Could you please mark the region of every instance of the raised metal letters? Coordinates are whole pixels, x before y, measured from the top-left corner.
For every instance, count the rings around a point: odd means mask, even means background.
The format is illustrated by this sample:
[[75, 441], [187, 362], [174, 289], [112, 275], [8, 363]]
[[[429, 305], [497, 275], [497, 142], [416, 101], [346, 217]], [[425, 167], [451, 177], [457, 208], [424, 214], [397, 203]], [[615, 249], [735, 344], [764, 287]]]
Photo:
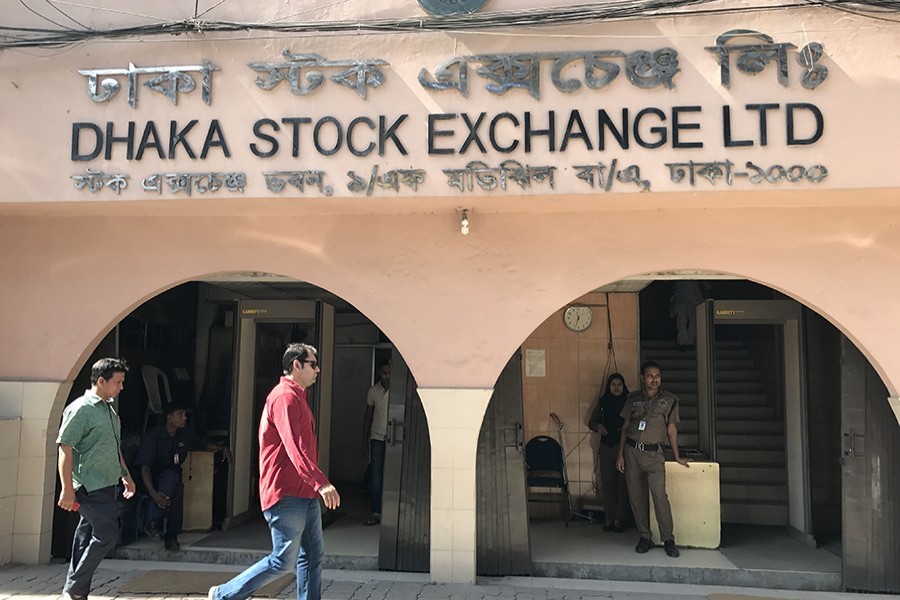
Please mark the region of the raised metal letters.
[[747, 178], [750, 183], [757, 185], [764, 182], [777, 183], [784, 180], [793, 184], [805, 180], [811, 183], [821, 183], [828, 175], [827, 168], [822, 165], [814, 165], [808, 168], [801, 165], [794, 165], [787, 168], [781, 165], [774, 165], [765, 170], [752, 162], [746, 162], [745, 167], [746, 171], [734, 171], [734, 164], [729, 160], [723, 161], [701, 162], [690, 161], [682, 163], [665, 163], [669, 169], [671, 181], [675, 183], [687, 182], [690, 186], [694, 186], [699, 178], [706, 179], [713, 187], [720, 179], [730, 186], [736, 178]]
[[677, 51], [671, 48], [663, 48], [653, 52], [637, 51], [629, 54], [616, 50], [574, 52], [497, 54], [455, 57], [439, 64], [432, 79], [426, 68], [420, 71], [418, 79], [423, 88], [439, 91], [455, 89], [464, 97], [468, 97], [468, 69], [470, 63], [482, 64], [475, 69], [476, 74], [489, 81], [485, 87], [490, 93], [501, 95], [514, 88], [525, 89], [534, 99], [540, 99], [542, 61], [553, 61], [551, 72], [551, 81], [558, 90], [567, 93], [575, 92], [582, 87], [582, 81], [572, 78], [563, 78], [563, 71], [571, 64], [579, 60], [584, 62], [584, 84], [591, 89], [601, 89], [614, 81], [621, 71], [621, 67], [611, 60], [625, 58], [626, 76], [633, 85], [643, 88], [653, 88], [661, 85], [669, 89], [674, 88], [673, 78], [679, 71]]
[[609, 166], [601, 162], [594, 165], [576, 165], [572, 168], [579, 169], [575, 176], [586, 182], [592, 188], [599, 188], [606, 192], [610, 191], [615, 180], [623, 183], [633, 183], [643, 192], [650, 191], [651, 185], [650, 181], [641, 178], [640, 167], [634, 164], [630, 165], [623, 170], [618, 169], [618, 159], [613, 159]]
[[269, 190], [276, 193], [281, 193], [287, 185], [291, 185], [302, 193], [305, 193], [305, 186], [314, 186], [321, 193], [330, 197], [333, 193], [333, 186], [324, 186], [325, 176], [325, 172], [316, 170], [306, 170], [304, 171], [287, 171], [265, 172], [263, 174], [265, 178], [266, 185]]
[[107, 174], [98, 170], [87, 168], [84, 175], [74, 175], [70, 177], [75, 180], [75, 188], [79, 190], [86, 189], [92, 193], [97, 193], [105, 187], [111, 189], [118, 195], [122, 189], [126, 189], [129, 176], [125, 174]]
[[[734, 29], [724, 33], [716, 39], [716, 45], [705, 49], [715, 55], [720, 65], [720, 79], [723, 86], [729, 89], [731, 84], [731, 53], [737, 53], [736, 68], [746, 74], [755, 75], [761, 72], [774, 60], [777, 64], [777, 77], [780, 84], [786, 88], [789, 84], [789, 67], [787, 54], [789, 49], [796, 49], [796, 45], [789, 43], [775, 43], [772, 37], [756, 31], [741, 29]], [[807, 89], [814, 89], [827, 79], [828, 68], [817, 64], [824, 54], [823, 46], [819, 43], [815, 42], [804, 47], [797, 58], [799, 64], [807, 69], [800, 83]], [[751, 44], [730, 44], [738, 38], [751, 38], [759, 41]]]
[[522, 188], [530, 187], [532, 181], [540, 183], [548, 182], [550, 189], [555, 189], [554, 173], [557, 167], [551, 166], [540, 166], [534, 167], [512, 160], [502, 162], [499, 167], [493, 168], [480, 161], [471, 161], [462, 169], [444, 169], [443, 171], [448, 177], [448, 186], [457, 188], [462, 192], [471, 192], [476, 184], [483, 190], [490, 191], [499, 188], [505, 191], [507, 187], [507, 182], [512, 181], [516, 183]]
[[239, 172], [203, 172], [199, 173], [163, 173], [151, 174], [142, 180], [142, 189], [147, 192], [155, 192], [161, 195], [164, 182], [170, 193], [175, 194], [183, 192], [190, 197], [193, 189], [202, 194], [216, 192], [224, 186], [227, 191], [243, 193], [246, 182], [246, 174]]
[[[390, 65], [386, 60], [374, 59], [329, 61], [320, 55], [314, 53], [306, 54], [295, 54], [286, 48], [282, 53], [288, 62], [255, 62], [248, 65], [253, 70], [267, 75], [267, 77], [258, 76], [255, 81], [258, 87], [267, 91], [273, 89], [283, 81], [289, 81], [291, 93], [302, 96], [310, 94], [323, 85], [325, 77], [321, 69], [346, 67], [329, 77], [332, 81], [355, 90], [362, 99], [366, 98], [368, 88], [379, 88], [384, 82], [384, 73], [379, 67]], [[310, 69], [305, 74], [306, 86], [301, 81], [302, 69]]]
[[178, 94], [191, 92], [196, 88], [196, 84], [189, 72], [201, 72], [201, 96], [204, 103], [210, 106], [212, 95], [212, 72], [220, 69], [209, 61], [204, 59], [201, 65], [146, 67], [139, 68], [130, 62], [127, 69], [94, 69], [78, 70], [79, 74], [88, 77], [88, 94], [93, 102], [107, 102], [117, 95], [121, 87], [120, 82], [113, 77], [126, 76], [128, 83], [128, 104], [135, 108], [137, 104], [137, 84], [139, 75], [153, 74], [158, 75], [144, 84], [147, 88], [164, 95], [177, 105]]
[[378, 174], [379, 167], [375, 164], [372, 168], [368, 181], [352, 170], [347, 173], [350, 180], [347, 185], [347, 189], [355, 194], [365, 191], [367, 196], [372, 196], [376, 186], [385, 189], [393, 189], [395, 193], [399, 192], [400, 183], [417, 192], [419, 184], [423, 183], [426, 177], [426, 171], [422, 169], [397, 169], [388, 171], [382, 175]]

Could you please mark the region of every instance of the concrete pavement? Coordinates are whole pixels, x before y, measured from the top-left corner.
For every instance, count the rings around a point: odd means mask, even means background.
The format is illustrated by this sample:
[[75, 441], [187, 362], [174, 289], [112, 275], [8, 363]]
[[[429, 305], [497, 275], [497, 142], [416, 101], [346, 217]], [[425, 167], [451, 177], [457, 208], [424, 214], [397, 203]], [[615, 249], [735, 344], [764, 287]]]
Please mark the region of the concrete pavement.
[[[641, 583], [599, 580], [579, 580], [521, 577], [484, 578], [474, 585], [429, 583], [428, 574], [325, 570], [324, 600], [691, 600], [757, 600], [768, 599], [793, 600], [898, 600], [898, 596], [825, 592], [808, 592], [670, 584]], [[236, 573], [241, 569], [231, 566], [188, 563], [106, 560], [95, 575], [91, 600], [201, 600], [206, 595], [173, 595], [122, 593], [119, 588], [143, 572], [150, 570], [178, 570], [182, 571]], [[28, 566], [11, 564], [0, 567], [0, 600], [58, 600], [66, 569], [66, 564]], [[291, 583], [276, 598], [288, 600], [296, 597]]]

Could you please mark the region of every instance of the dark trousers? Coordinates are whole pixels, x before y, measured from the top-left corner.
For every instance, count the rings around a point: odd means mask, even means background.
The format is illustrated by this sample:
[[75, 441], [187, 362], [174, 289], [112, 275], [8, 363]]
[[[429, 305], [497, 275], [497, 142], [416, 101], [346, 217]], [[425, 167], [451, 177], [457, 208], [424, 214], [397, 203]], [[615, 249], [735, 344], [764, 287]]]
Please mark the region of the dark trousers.
[[78, 511], [80, 518], [74, 535], [71, 560], [63, 590], [70, 595], [85, 596], [89, 595], [93, 575], [100, 563], [114, 547], [119, 537], [118, 512], [116, 497], [116, 486], [110, 486], [89, 492], [82, 487], [76, 491], [76, 500], [80, 505]]
[[184, 509], [184, 488], [180, 469], [171, 468], [164, 470], [155, 477], [154, 485], [158, 491], [170, 498], [170, 506], [166, 509], [161, 509], [151, 498], [149, 518], [160, 520], [166, 518], [165, 539], [173, 539], [182, 532]]
[[375, 517], [381, 518], [382, 506], [382, 499], [384, 468], [386, 447], [384, 440], [370, 440], [370, 463], [371, 471], [369, 484], [371, 513]]
[[673, 530], [674, 526], [671, 508], [666, 491], [665, 460], [662, 450], [652, 451], [641, 451], [636, 448], [626, 445], [624, 452], [626, 470], [625, 474], [630, 501], [637, 528], [641, 537], [651, 539], [649, 508], [649, 500], [652, 495], [661, 541], [674, 540]]
[[629, 500], [624, 473], [620, 473], [616, 467], [618, 448], [601, 445], [599, 451], [599, 466], [602, 490], [604, 512], [606, 524], [623, 523], [627, 514]]

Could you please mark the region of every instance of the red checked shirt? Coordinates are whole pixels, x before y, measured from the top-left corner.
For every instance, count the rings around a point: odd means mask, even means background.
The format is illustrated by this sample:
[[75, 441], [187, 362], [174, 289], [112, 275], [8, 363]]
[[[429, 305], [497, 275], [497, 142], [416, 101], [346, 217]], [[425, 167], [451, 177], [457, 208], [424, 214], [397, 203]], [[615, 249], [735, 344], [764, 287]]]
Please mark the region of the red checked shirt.
[[259, 436], [260, 496], [262, 510], [268, 510], [283, 497], [316, 498], [318, 489], [331, 483], [317, 466], [318, 455], [316, 438], [313, 425], [313, 414], [308, 405], [307, 390], [289, 378], [283, 376], [267, 397], [264, 413], [260, 423]]

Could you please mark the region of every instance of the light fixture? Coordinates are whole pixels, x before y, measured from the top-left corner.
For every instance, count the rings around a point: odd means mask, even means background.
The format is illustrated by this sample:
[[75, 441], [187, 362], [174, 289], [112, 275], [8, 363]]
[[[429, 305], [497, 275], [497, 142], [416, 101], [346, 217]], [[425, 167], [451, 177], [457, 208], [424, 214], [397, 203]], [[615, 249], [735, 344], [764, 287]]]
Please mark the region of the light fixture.
[[460, 229], [460, 233], [465, 236], [469, 234], [469, 224], [468, 213], [467, 209], [463, 209], [461, 213]]

